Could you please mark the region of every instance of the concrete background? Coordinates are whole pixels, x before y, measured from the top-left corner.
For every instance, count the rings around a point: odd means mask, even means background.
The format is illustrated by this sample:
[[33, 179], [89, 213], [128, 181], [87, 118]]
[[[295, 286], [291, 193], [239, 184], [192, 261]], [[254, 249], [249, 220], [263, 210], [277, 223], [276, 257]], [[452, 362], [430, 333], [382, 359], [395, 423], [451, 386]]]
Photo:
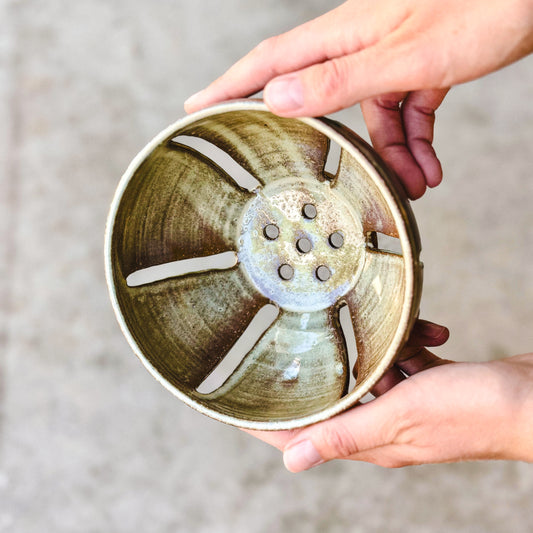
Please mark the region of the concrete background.
[[[105, 287], [102, 252], [105, 217], [115, 186], [130, 160], [151, 137], [182, 114], [182, 103], [263, 38], [290, 28], [332, 7], [332, 2], [267, 0], [121, 1], [0, 0], [0, 532], [346, 532], [418, 532], [435, 531], [530, 532], [533, 528], [533, 466], [519, 463], [495, 462], [416, 467], [390, 471], [372, 465], [338, 462], [295, 476], [283, 470], [280, 453], [234, 429], [213, 421], [183, 405], [153, 380], [131, 352], [114, 318]], [[453, 336], [441, 353], [459, 360], [477, 361], [533, 350], [533, 231], [531, 162], [533, 69], [531, 58], [480, 81], [453, 89], [438, 115], [436, 146], [445, 170], [445, 182], [414, 205], [424, 243], [425, 280], [423, 316], [449, 325]], [[357, 108], [342, 113], [340, 118], [358, 132], [365, 131]]]

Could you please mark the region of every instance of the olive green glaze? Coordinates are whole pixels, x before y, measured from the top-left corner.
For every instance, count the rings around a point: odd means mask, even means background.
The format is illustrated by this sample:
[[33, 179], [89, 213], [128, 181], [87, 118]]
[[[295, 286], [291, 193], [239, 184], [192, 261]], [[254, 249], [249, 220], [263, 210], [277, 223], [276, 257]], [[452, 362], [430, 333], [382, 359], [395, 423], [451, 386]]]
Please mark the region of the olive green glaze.
[[274, 324], [267, 331], [238, 368], [218, 390], [203, 397], [197, 393], [194, 398], [208, 408], [214, 402], [221, 413], [247, 420], [252, 412], [255, 420], [266, 422], [274, 420], [289, 420], [316, 412], [333, 403], [345, 393], [347, 382], [347, 363], [342, 335], [332, 313], [324, 310], [306, 314], [302, 321], [302, 313], [282, 312]]
[[[285, 119], [270, 114], [262, 102], [247, 100], [218, 105], [185, 118], [163, 131], [135, 158], [121, 180], [111, 207], [106, 234], [106, 272], [111, 298], [120, 326], [136, 354], [163, 385], [195, 409], [227, 423], [253, 429], [288, 429], [320, 421], [354, 405], [369, 390], [392, 363], [408, 335], [418, 311], [422, 282], [419, 238], [412, 212], [400, 186], [372, 149], [349, 129], [329, 119]], [[214, 390], [202, 394], [200, 385], [222, 362], [263, 306], [273, 303], [280, 313], [225, 381]], [[214, 156], [183, 145], [178, 136], [199, 137], [221, 149], [255, 178], [253, 187], [244, 188], [213, 161]], [[357, 343], [356, 382], [352, 392], [347, 393], [350, 372], [345, 341], [339, 320], [339, 308], [348, 306]], [[371, 246], [375, 231], [400, 239], [402, 255], [384, 252]], [[326, 175], [324, 168], [331, 140], [341, 145], [340, 166], [335, 176]], [[148, 271], [152, 277], [142, 281]]]

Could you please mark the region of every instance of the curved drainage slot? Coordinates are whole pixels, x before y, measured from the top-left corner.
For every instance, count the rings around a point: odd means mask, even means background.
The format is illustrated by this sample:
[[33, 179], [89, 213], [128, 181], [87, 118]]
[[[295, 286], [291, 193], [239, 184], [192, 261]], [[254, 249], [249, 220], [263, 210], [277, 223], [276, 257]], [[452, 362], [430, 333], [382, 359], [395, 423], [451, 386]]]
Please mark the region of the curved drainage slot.
[[198, 137], [183, 135], [173, 138], [172, 141], [189, 147], [201, 153], [212, 161], [226, 172], [235, 182], [239, 186], [249, 191], [253, 191], [262, 186], [261, 182], [257, 179], [238, 163], [227, 153], [210, 142]]
[[125, 279], [128, 286], [133, 287], [147, 284], [173, 277], [183, 276], [187, 274], [207, 271], [212, 270], [222, 270], [234, 267], [238, 261], [238, 257], [236, 253], [231, 251], [221, 253], [209, 256], [179, 260], [149, 267], [133, 272]]
[[234, 372], [245, 357], [252, 349], [266, 331], [273, 323], [279, 315], [279, 309], [275, 305], [267, 304], [259, 310], [241, 336], [222, 360], [215, 368], [197, 388], [197, 392], [204, 394], [208, 394], [220, 388], [224, 383]]
[[362, 404], [367, 403], [375, 399], [375, 397], [369, 392], [368, 392], [360, 399], [358, 403]]
[[376, 231], [372, 231], [367, 233], [367, 246], [372, 249], [374, 249], [385, 252], [393, 253], [397, 255], [403, 255], [403, 253], [400, 239], [395, 237], [390, 236]]
[[339, 144], [331, 140], [330, 140], [324, 168], [326, 175], [330, 179], [337, 175], [339, 169], [341, 153], [341, 148]]
[[355, 334], [352, 320], [350, 310], [348, 305], [343, 305], [339, 310], [339, 320], [342, 333], [343, 334], [347, 350], [349, 373], [349, 381], [348, 392], [352, 391], [355, 385], [356, 381], [353, 375], [353, 371], [358, 357]]

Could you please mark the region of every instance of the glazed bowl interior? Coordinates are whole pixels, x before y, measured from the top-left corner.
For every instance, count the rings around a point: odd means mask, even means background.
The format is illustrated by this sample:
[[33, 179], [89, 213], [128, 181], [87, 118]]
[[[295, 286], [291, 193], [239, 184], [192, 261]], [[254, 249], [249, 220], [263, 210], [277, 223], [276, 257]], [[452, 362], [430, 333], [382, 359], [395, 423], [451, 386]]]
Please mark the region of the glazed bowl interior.
[[328, 119], [284, 119], [271, 114], [261, 102], [243, 101], [220, 105], [188, 117], [167, 128], [138, 154], [121, 180], [111, 208], [106, 235], [106, 270], [113, 305], [124, 334], [143, 364], [170, 391], [196, 409], [219, 420], [242, 427], [261, 429], [293, 428], [323, 420], [351, 406], [363, 397], [392, 363], [407, 336], [418, 311], [421, 287], [420, 247], [415, 221], [400, 186], [369, 146], [350, 130]]

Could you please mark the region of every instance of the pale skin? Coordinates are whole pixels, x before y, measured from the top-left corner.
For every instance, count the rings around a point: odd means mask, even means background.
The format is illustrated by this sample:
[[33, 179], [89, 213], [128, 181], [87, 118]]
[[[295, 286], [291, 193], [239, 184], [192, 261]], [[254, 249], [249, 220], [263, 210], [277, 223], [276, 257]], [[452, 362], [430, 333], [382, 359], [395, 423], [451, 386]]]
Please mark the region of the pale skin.
[[[399, 177], [409, 197], [415, 200], [442, 181], [442, 168], [432, 147], [435, 113], [451, 86], [481, 77], [522, 58], [533, 51], [533, 0], [349, 0], [335, 9], [284, 34], [265, 40], [205, 89], [192, 96], [184, 105], [188, 113], [225, 100], [247, 96], [263, 89], [265, 102], [272, 112], [285, 117], [314, 116], [330, 113], [360, 103], [373, 145]], [[285, 466], [294, 473], [333, 459], [347, 459], [371, 462], [387, 467], [481, 459], [507, 459], [533, 462], [533, 353], [485, 363], [454, 363], [438, 358], [424, 347], [442, 345], [448, 338], [447, 329], [425, 321], [418, 321], [399, 359], [374, 388], [375, 399], [324, 422], [295, 431], [250, 433], [284, 451]]]

